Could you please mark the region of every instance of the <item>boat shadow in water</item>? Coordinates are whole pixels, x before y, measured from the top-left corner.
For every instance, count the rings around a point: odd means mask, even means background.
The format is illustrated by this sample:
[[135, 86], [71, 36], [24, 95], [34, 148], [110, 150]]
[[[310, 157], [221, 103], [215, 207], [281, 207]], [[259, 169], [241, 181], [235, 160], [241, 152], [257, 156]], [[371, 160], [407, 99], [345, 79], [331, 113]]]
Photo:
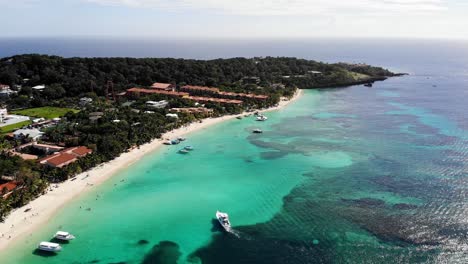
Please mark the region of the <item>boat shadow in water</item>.
[[66, 240], [61, 240], [56, 238], [52, 238], [49, 242], [61, 244], [70, 244], [70, 241]]
[[223, 227], [222, 227], [217, 219], [213, 218], [211, 221], [212, 225], [211, 232], [226, 232]]
[[58, 253], [56, 252], [43, 251], [43, 250], [42, 250], [37, 249], [33, 250], [32, 254], [38, 256], [47, 258], [49, 257], [53, 257], [58, 255]]

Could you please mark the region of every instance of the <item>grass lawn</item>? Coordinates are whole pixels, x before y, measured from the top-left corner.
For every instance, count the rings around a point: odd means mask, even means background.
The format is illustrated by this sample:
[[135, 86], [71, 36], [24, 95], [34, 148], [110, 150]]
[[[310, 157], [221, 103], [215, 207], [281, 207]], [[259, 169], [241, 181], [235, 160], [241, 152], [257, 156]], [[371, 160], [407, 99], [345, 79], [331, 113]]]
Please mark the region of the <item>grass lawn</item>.
[[15, 111], [12, 111], [13, 114], [22, 115], [33, 117], [40, 117], [48, 119], [50, 119], [64, 116], [67, 113], [71, 111], [72, 112], [79, 112], [79, 110], [69, 108], [49, 107], [41, 107], [37, 108], [32, 108]]
[[32, 123], [31, 121], [24, 121], [19, 123], [18, 123], [2, 127], [0, 127], [0, 134], [5, 134], [11, 132], [24, 126], [28, 125]]

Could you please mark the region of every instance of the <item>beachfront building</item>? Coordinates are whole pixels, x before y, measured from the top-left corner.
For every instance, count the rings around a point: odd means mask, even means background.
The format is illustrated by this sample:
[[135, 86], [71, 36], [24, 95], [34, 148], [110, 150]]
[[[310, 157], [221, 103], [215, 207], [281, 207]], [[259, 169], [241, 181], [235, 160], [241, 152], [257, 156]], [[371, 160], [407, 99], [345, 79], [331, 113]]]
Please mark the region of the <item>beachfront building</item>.
[[0, 85], [0, 97], [8, 97], [13, 94], [15, 94], [18, 92], [11, 90], [9, 85], [1, 84]]
[[34, 90], [39, 91], [45, 90], [44, 89], [47, 87], [44, 85], [38, 85], [31, 88]]
[[34, 141], [36, 141], [41, 138], [44, 133], [37, 129], [20, 129], [13, 132], [13, 134], [15, 139], [30, 138]]
[[93, 102], [93, 99], [88, 97], [82, 97], [84, 98], [80, 98], [80, 105], [84, 106]]
[[219, 98], [202, 97], [196, 96], [190, 96], [187, 98], [198, 102], [209, 103], [231, 104], [238, 105], [240, 105], [244, 102], [240, 100], [235, 100]]
[[170, 110], [171, 112], [180, 113], [186, 113], [197, 114], [201, 114], [210, 115], [214, 113], [214, 111], [215, 110], [204, 107], [193, 107], [189, 108], [171, 108]]
[[42, 144], [35, 142], [30, 142], [16, 147], [16, 151], [21, 151], [24, 149], [29, 147], [42, 151], [47, 154], [51, 154], [57, 152], [59, 152], [65, 148], [60, 146], [48, 144]]
[[18, 187], [18, 183], [15, 181], [11, 181], [1, 184], [0, 185], [0, 193], [2, 197], [2, 198], [6, 198]]
[[72, 163], [77, 161], [78, 159], [86, 156], [87, 155], [92, 153], [92, 150], [88, 148], [83, 146], [78, 146], [80, 147], [75, 147], [66, 149], [58, 153], [51, 155], [39, 160], [39, 163], [48, 166], [56, 168], [61, 168], [66, 166]]
[[152, 84], [151, 89], [154, 89], [168, 91], [175, 91], [176, 86], [174, 84], [166, 83], [161, 83], [155, 82], [157, 83]]
[[180, 97], [188, 97], [189, 93], [182, 92], [168, 91], [156, 89], [150, 89], [134, 87], [127, 90], [127, 96], [132, 97], [138, 97], [142, 95], [142, 94], [145, 95], [158, 94], [171, 96]]
[[7, 118], [8, 112], [6, 108], [0, 108], [0, 124], [5, 122], [3, 121]]
[[147, 101], [146, 104], [147, 107], [156, 108], [165, 108], [169, 103], [165, 100], [161, 100], [163, 101]]

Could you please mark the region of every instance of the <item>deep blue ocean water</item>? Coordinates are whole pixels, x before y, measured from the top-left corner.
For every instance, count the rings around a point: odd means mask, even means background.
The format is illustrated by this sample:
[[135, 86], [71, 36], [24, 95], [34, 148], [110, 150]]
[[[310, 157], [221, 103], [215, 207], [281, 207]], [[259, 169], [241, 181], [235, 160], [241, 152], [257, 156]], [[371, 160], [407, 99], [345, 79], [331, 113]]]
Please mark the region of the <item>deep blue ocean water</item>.
[[[468, 45], [460, 42], [391, 40], [215, 41], [182, 42], [157, 41], [79, 40], [22, 40], [0, 41], [0, 55], [35, 52], [71, 56], [133, 56], [207, 58], [242, 56], [293, 56], [328, 61], [364, 62], [411, 74], [376, 83], [373, 88], [361, 86], [306, 91], [302, 98], [283, 110], [270, 113], [268, 122], [259, 124], [251, 119], [233, 120], [190, 135], [189, 140], [197, 149], [188, 156], [182, 156], [169, 148], [149, 155], [96, 189], [65, 207], [40, 231], [18, 243], [4, 257], [7, 263], [176, 263], [289, 263], [468, 263], [468, 257], [468, 97]], [[64, 251], [55, 257], [32, 254], [37, 241], [45, 239], [59, 227], [76, 232], [78, 239], [64, 246]], [[236, 235], [222, 233], [211, 220], [216, 209], [230, 211]], [[260, 126], [265, 132], [260, 135], [252, 135], [251, 130]], [[91, 212], [79, 208], [81, 206], [93, 208]]]

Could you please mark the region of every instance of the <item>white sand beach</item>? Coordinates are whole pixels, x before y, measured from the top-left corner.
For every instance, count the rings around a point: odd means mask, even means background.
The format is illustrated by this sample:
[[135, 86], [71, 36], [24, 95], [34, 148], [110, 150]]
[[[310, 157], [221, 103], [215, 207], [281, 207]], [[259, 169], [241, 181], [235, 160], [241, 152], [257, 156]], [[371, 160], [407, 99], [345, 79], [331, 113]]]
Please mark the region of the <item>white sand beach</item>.
[[[31, 234], [34, 230], [47, 222], [62, 207], [66, 205], [69, 201], [104, 182], [119, 171], [137, 161], [145, 155], [158, 149], [163, 146], [163, 139], [180, 137], [195, 131], [205, 129], [213, 125], [245, 114], [245, 113], [238, 115], [232, 115], [215, 118], [204, 119], [201, 123], [193, 123], [187, 126], [169, 132], [163, 135], [162, 139], [157, 139], [149, 143], [134, 149], [109, 162], [100, 165], [90, 170], [77, 175], [75, 178], [59, 184], [53, 184], [48, 188], [53, 190], [41, 196], [24, 206], [13, 211], [0, 226], [0, 252], [5, 249], [14, 241]], [[277, 110], [284, 107], [300, 97], [304, 91], [299, 89], [291, 100], [281, 100], [279, 105], [259, 112], [263, 112]]]

